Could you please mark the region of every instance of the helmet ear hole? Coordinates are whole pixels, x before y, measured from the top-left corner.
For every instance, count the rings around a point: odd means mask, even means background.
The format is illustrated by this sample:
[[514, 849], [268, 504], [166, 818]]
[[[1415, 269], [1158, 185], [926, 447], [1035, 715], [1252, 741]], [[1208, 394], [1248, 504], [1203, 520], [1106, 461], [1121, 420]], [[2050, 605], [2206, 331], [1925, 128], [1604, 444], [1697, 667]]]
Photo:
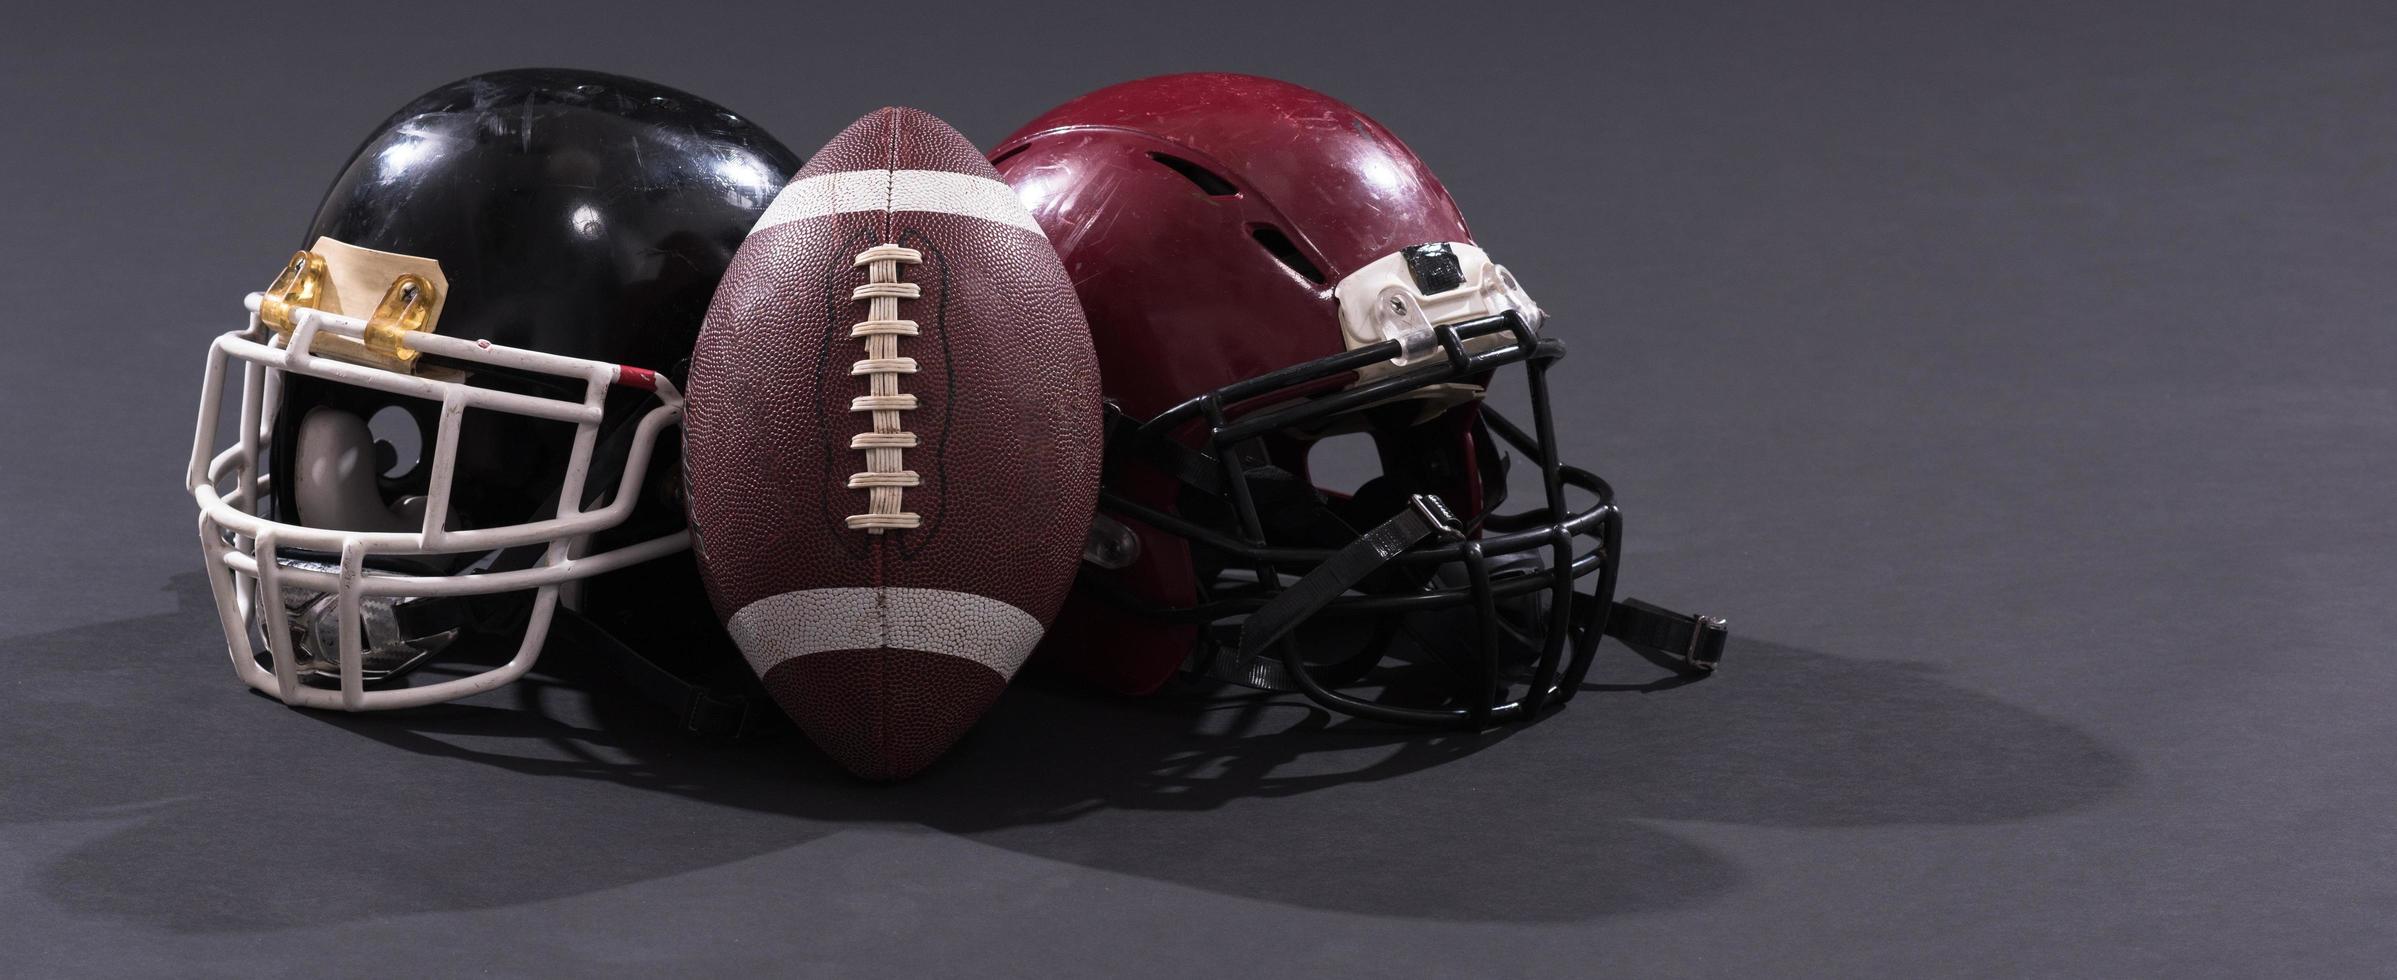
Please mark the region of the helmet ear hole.
[[376, 447], [379, 475], [388, 478], [400, 478], [415, 470], [422, 458], [423, 434], [413, 413], [401, 405], [386, 405], [373, 413], [366, 424]]
[[1353, 431], [1329, 436], [1316, 440], [1309, 446], [1305, 464], [1307, 474], [1320, 489], [1336, 493], [1355, 494], [1382, 471], [1378, 448], [1369, 432]]

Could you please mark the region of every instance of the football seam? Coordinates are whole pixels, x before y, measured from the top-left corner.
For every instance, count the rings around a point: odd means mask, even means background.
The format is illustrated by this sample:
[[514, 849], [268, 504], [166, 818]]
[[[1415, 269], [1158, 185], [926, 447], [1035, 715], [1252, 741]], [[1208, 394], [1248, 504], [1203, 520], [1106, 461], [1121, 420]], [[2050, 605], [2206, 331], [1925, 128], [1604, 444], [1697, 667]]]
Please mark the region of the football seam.
[[915, 349], [918, 355], [928, 359], [936, 354], [942, 389], [936, 411], [924, 409], [936, 436], [915, 461], [920, 466], [930, 463], [923, 471], [929, 482], [918, 489], [919, 508], [925, 495], [930, 495], [929, 516], [922, 516], [919, 525], [893, 543], [893, 560], [912, 560], [919, 552], [931, 547], [943, 528], [947, 504], [947, 451], [958, 401], [957, 374], [954, 353], [947, 342], [946, 332], [952, 292], [948, 256], [930, 235], [920, 229], [897, 230], [894, 237], [907, 247], [919, 251], [924, 258], [918, 280], [931, 287], [935, 298], [930, 310], [930, 329], [921, 333]]

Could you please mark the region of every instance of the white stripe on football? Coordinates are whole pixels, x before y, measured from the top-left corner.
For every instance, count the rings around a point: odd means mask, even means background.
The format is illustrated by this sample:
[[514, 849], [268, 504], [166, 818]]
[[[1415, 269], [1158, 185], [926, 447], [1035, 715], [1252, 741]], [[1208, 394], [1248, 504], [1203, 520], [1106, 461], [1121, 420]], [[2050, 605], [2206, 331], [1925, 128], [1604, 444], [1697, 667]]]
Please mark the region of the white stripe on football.
[[788, 183], [766, 210], [750, 234], [781, 224], [842, 213], [884, 210], [946, 213], [1014, 226], [1039, 235], [1044, 234], [1006, 183], [974, 175], [928, 170], [869, 170], [821, 174]]
[[736, 612], [727, 623], [729, 633], [760, 676], [782, 661], [815, 653], [845, 650], [902, 649], [951, 656], [976, 662], [1010, 679], [1045, 632], [1039, 620], [1005, 601], [976, 594], [932, 589], [851, 587], [785, 592], [754, 601]]

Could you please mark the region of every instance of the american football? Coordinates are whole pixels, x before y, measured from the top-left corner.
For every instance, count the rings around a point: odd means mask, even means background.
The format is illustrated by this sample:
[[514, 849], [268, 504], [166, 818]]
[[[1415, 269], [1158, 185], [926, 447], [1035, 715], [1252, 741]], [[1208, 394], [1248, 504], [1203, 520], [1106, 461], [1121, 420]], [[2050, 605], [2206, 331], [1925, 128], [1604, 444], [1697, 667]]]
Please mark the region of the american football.
[[694, 352], [689, 382], [685, 464], [695, 548], [717, 613], [778, 704], [837, 762], [866, 779], [901, 779], [929, 765], [985, 712], [1041, 637], [1071, 583], [1094, 508], [1102, 450], [1099, 373], [1077, 298], [1047, 238], [973, 144], [941, 120], [912, 108], [884, 108], [857, 120], [811, 158], [760, 217], [719, 286]]

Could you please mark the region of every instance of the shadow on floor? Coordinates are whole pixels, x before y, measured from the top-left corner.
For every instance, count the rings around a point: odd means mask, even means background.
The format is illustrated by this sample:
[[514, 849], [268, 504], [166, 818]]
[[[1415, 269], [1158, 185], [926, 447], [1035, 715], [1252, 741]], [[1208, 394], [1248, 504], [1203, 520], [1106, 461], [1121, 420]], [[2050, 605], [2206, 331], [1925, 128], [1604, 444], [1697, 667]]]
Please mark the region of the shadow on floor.
[[864, 785], [836, 770], [796, 735], [730, 744], [687, 737], [627, 694], [573, 676], [573, 661], [472, 702], [401, 713], [349, 716], [282, 709], [229, 678], [204, 583], [197, 574], [175, 578], [176, 612], [0, 641], [0, 657], [22, 673], [0, 722], [12, 751], [0, 764], [0, 821], [124, 821], [43, 870], [41, 886], [60, 905], [193, 931], [245, 931], [415, 911], [502, 906], [627, 885], [808, 843], [856, 826], [947, 834], [1045, 859], [1300, 907], [1460, 921], [1558, 921], [1703, 904], [1740, 882], [1736, 864], [1659, 826], [1678, 820], [1791, 827], [1988, 823], [2031, 819], [2084, 807], [2131, 781], [2132, 765], [2086, 734], [2033, 712], [1946, 683], [1931, 669], [1736, 638], [1720, 678], [1652, 693], [1636, 689], [1655, 669], [1611, 647], [1589, 690], [1560, 713], [1530, 727], [1481, 735], [1404, 731], [1327, 716], [1302, 701], [1231, 689], [1188, 690], [1136, 701], [1020, 685], [951, 756], [914, 782]]

